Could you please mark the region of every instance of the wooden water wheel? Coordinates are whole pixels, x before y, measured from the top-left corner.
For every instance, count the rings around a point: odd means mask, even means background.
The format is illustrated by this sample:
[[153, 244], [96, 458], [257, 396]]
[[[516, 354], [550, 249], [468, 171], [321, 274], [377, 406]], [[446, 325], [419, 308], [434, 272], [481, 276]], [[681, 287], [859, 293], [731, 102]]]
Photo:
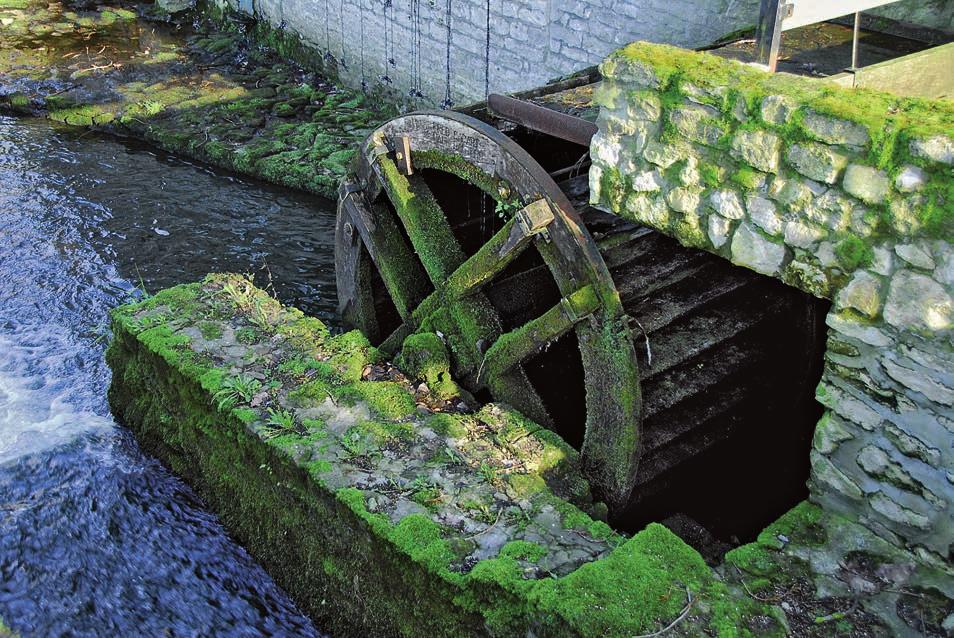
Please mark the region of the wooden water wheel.
[[[508, 402], [579, 448], [591, 483], [617, 516], [626, 516], [665, 491], [682, 468], [693, 466], [709, 451], [749, 432], [752, 423], [789, 409], [810, 396], [819, 343], [817, 305], [796, 290], [588, 206], [586, 130], [560, 131], [567, 122], [552, 119], [537, 128], [497, 126], [457, 112], [403, 115], [381, 126], [362, 144], [353, 173], [341, 186], [337, 231], [338, 294], [343, 317], [387, 352], [397, 352], [406, 336], [418, 331], [438, 332], [449, 346], [455, 378], [478, 397]], [[780, 358], [796, 363], [779, 367]]]

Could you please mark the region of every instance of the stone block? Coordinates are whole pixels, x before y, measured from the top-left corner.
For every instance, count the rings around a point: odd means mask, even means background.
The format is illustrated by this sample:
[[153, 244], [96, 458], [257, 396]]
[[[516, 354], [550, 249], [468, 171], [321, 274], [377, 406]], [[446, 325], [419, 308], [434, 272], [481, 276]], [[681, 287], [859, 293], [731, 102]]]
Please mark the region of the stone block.
[[680, 184], [684, 186], [698, 186], [701, 182], [701, 177], [699, 169], [699, 162], [696, 156], [690, 154], [686, 159], [685, 163], [678, 173], [677, 178]]
[[717, 145], [725, 133], [723, 126], [717, 119], [719, 112], [711, 108], [696, 104], [688, 104], [672, 109], [666, 114], [670, 123], [678, 133], [687, 139], [708, 146], [713, 146]]
[[643, 152], [643, 157], [649, 162], [658, 166], [663, 169], [667, 168], [676, 162], [682, 159], [685, 155], [682, 149], [673, 145], [663, 144], [653, 140], [647, 142]]
[[763, 98], [760, 109], [762, 119], [769, 124], [780, 125], [786, 124], [790, 119], [792, 115], [797, 108], [796, 102], [787, 96], [775, 95], [770, 95]]
[[906, 270], [899, 270], [892, 277], [884, 310], [885, 321], [902, 330], [912, 329], [918, 331], [923, 330], [938, 331], [950, 328], [954, 319], [954, 303], [949, 293], [938, 283], [927, 276]]
[[655, 192], [660, 190], [665, 182], [658, 170], [645, 171], [632, 175], [630, 179], [630, 184], [633, 191], [640, 192]]
[[658, 96], [650, 92], [630, 94], [628, 102], [627, 114], [630, 119], [655, 122], [659, 120], [662, 110], [661, 102]]
[[847, 285], [840, 291], [836, 299], [837, 307], [842, 308], [850, 308], [858, 311], [870, 318], [878, 317], [881, 309], [882, 299], [881, 293], [882, 283], [879, 278], [866, 271], [857, 271]]
[[634, 88], [659, 89], [659, 80], [653, 68], [647, 63], [630, 58], [623, 58], [619, 56], [614, 56], [607, 59], [599, 66], [603, 77], [627, 84]]
[[831, 188], [818, 196], [805, 208], [805, 216], [812, 221], [834, 231], [845, 229], [849, 224], [853, 208], [853, 200], [836, 188]]
[[746, 199], [746, 207], [750, 220], [755, 224], [771, 235], [778, 235], [782, 229], [782, 221], [777, 212], [775, 204], [770, 200], [757, 195], [749, 195]]
[[916, 140], [912, 140], [910, 144], [910, 150], [913, 155], [936, 162], [950, 165], [954, 165], [954, 141], [949, 137], [939, 135], [926, 139]]
[[869, 501], [872, 508], [881, 515], [895, 523], [921, 530], [928, 530], [931, 526], [931, 522], [928, 517], [903, 506], [880, 491], [869, 497]]
[[848, 145], [860, 147], [865, 146], [870, 142], [870, 137], [866, 129], [861, 124], [821, 114], [810, 110], [805, 113], [803, 120], [803, 125], [808, 134], [818, 140], [830, 144]]
[[845, 171], [842, 185], [845, 191], [868, 204], [879, 204], [884, 202], [890, 190], [890, 181], [886, 173], [878, 169], [860, 164], [850, 163]]
[[677, 212], [686, 213], [694, 213], [698, 208], [701, 201], [701, 197], [699, 189], [684, 186], [672, 189], [666, 196], [667, 201], [670, 207]]
[[[306, 612], [322, 618], [325, 628], [341, 636], [536, 635], [589, 636], [595, 623], [609, 635], [632, 635], [654, 630], [677, 606], [662, 601], [660, 593], [692, 586], [701, 598], [716, 581], [701, 556], [657, 523], [626, 539], [564, 498], [588, 505], [574, 449], [507, 408], [491, 404], [470, 415], [418, 409], [416, 392], [407, 379], [371, 380], [363, 371], [382, 360], [358, 332], [331, 336], [322, 324], [278, 303], [240, 277], [223, 275], [160, 292], [142, 303], [113, 311], [113, 338], [107, 357], [113, 372], [109, 405], [142, 442], [188, 481]], [[228, 354], [234, 344], [269, 354], [250, 360]], [[241, 329], [260, 335], [255, 343], [241, 343], [235, 336]], [[215, 322], [219, 336], [206, 339], [198, 326]], [[482, 463], [499, 469], [493, 477], [476, 470]], [[615, 610], [640, 609], [643, 621]], [[259, 310], [254, 324], [245, 308], [247, 302]], [[298, 361], [300, 371], [280, 365]], [[480, 427], [480, 436], [468, 435], [471, 427]]]
[[922, 394], [930, 400], [936, 403], [949, 406], [954, 405], [954, 389], [945, 386], [941, 379], [936, 378], [923, 369], [913, 369], [917, 366], [907, 367], [898, 363], [889, 352], [881, 358], [881, 363], [889, 376], [902, 385], [909, 389]]
[[813, 450], [810, 455], [813, 479], [830, 490], [856, 500], [860, 500], [863, 496], [862, 490], [857, 484], [840, 470], [825, 456], [817, 450]]
[[929, 251], [923, 247], [916, 244], [897, 244], [895, 247], [895, 253], [902, 259], [908, 263], [918, 268], [929, 270], [935, 269], [935, 262]]
[[810, 248], [819, 241], [827, 237], [828, 233], [824, 228], [806, 221], [791, 221], [785, 224], [784, 239], [785, 243], [791, 246], [806, 249]]
[[651, 196], [644, 193], [631, 193], [625, 200], [625, 216], [631, 219], [659, 229], [666, 229], [669, 223], [670, 210], [662, 196]]
[[869, 404], [874, 401], [869, 397], [859, 398], [833, 386], [824, 383], [825, 380], [823, 376], [823, 383], [816, 392], [816, 398], [819, 402], [832, 410], [844, 419], [853, 423], [870, 432], [876, 431], [882, 424], [884, 420], [880, 412]]
[[708, 236], [713, 246], [717, 249], [722, 247], [728, 239], [732, 223], [729, 219], [718, 215], [710, 215], [708, 218]]
[[830, 147], [819, 143], [791, 144], [786, 154], [787, 161], [801, 174], [812, 179], [831, 184], [835, 183], [848, 162], [848, 158], [845, 154], [841, 153]]
[[773, 242], [764, 237], [756, 230], [747, 223], [743, 223], [735, 232], [731, 244], [731, 258], [734, 263], [750, 268], [762, 274], [769, 275], [774, 275], [778, 273], [786, 255], [786, 249], [784, 245]]
[[741, 201], [737, 193], [731, 190], [717, 190], [712, 193], [709, 198], [710, 206], [720, 215], [728, 219], [738, 220], [743, 218], [745, 214]]
[[862, 448], [857, 457], [857, 462], [864, 472], [873, 478], [883, 481], [900, 488], [919, 494], [922, 487], [901, 465], [891, 459], [885, 451], [874, 445], [869, 444]]
[[938, 449], [927, 444], [923, 441], [912, 435], [902, 430], [896, 425], [889, 423], [885, 427], [885, 435], [901, 453], [911, 458], [917, 459], [926, 464], [935, 467], [941, 463], [941, 454]]
[[793, 260], [785, 269], [782, 279], [788, 284], [805, 291], [819, 298], [823, 298], [829, 296], [829, 283], [828, 278], [824, 271], [812, 264], [801, 261]]
[[927, 174], [921, 168], [911, 165], [905, 165], [898, 174], [895, 181], [895, 186], [898, 191], [905, 193], [915, 192], [921, 189], [927, 181]]
[[731, 141], [732, 156], [763, 172], [773, 173], [777, 172], [781, 147], [781, 140], [776, 134], [758, 130], [739, 130]]
[[822, 454], [827, 455], [831, 454], [841, 443], [855, 438], [838, 417], [829, 411], [826, 411], [816, 426], [813, 441], [813, 448]]

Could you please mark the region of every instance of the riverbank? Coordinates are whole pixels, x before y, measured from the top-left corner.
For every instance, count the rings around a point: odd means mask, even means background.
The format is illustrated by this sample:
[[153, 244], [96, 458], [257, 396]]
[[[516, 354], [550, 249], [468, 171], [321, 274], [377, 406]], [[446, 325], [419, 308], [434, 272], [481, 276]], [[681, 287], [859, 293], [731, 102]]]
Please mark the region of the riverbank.
[[359, 142], [375, 125], [392, 114], [386, 106], [371, 103], [363, 93], [336, 87], [318, 74], [289, 62], [267, 47], [254, 44], [246, 35], [247, 25], [223, 17], [220, 29], [188, 12], [174, 17], [160, 15], [151, 4], [114, 6], [23, 0], [0, 0], [0, 110], [23, 114], [42, 115], [60, 123], [143, 139], [162, 149], [285, 186], [331, 197]]

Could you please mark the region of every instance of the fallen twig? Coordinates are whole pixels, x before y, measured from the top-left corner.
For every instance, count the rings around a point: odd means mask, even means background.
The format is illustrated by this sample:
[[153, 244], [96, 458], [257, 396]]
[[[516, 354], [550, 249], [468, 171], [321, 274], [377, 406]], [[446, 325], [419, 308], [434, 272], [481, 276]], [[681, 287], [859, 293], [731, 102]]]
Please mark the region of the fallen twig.
[[633, 638], [653, 638], [661, 635], [667, 632], [673, 628], [687, 616], [694, 602], [691, 594], [691, 590], [687, 586], [686, 590], [687, 598], [687, 603], [677, 618], [672, 621], [671, 623], [662, 629], [652, 633], [635, 636]]

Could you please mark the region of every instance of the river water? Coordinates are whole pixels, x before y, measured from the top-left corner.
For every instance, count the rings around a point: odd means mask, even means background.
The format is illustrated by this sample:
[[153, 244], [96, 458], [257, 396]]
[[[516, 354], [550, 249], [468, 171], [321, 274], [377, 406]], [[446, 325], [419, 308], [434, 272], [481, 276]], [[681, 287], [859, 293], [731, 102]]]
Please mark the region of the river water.
[[189, 488], [139, 448], [131, 435], [111, 418], [105, 398], [110, 374], [103, 357], [108, 337], [108, 309], [147, 291], [198, 279], [210, 271], [252, 272], [263, 286], [270, 281], [279, 298], [334, 324], [333, 210], [330, 202], [244, 180], [112, 139], [54, 129], [45, 121], [0, 117], [0, 617], [24, 636], [315, 636], [320, 634], [254, 560], [233, 540]]

